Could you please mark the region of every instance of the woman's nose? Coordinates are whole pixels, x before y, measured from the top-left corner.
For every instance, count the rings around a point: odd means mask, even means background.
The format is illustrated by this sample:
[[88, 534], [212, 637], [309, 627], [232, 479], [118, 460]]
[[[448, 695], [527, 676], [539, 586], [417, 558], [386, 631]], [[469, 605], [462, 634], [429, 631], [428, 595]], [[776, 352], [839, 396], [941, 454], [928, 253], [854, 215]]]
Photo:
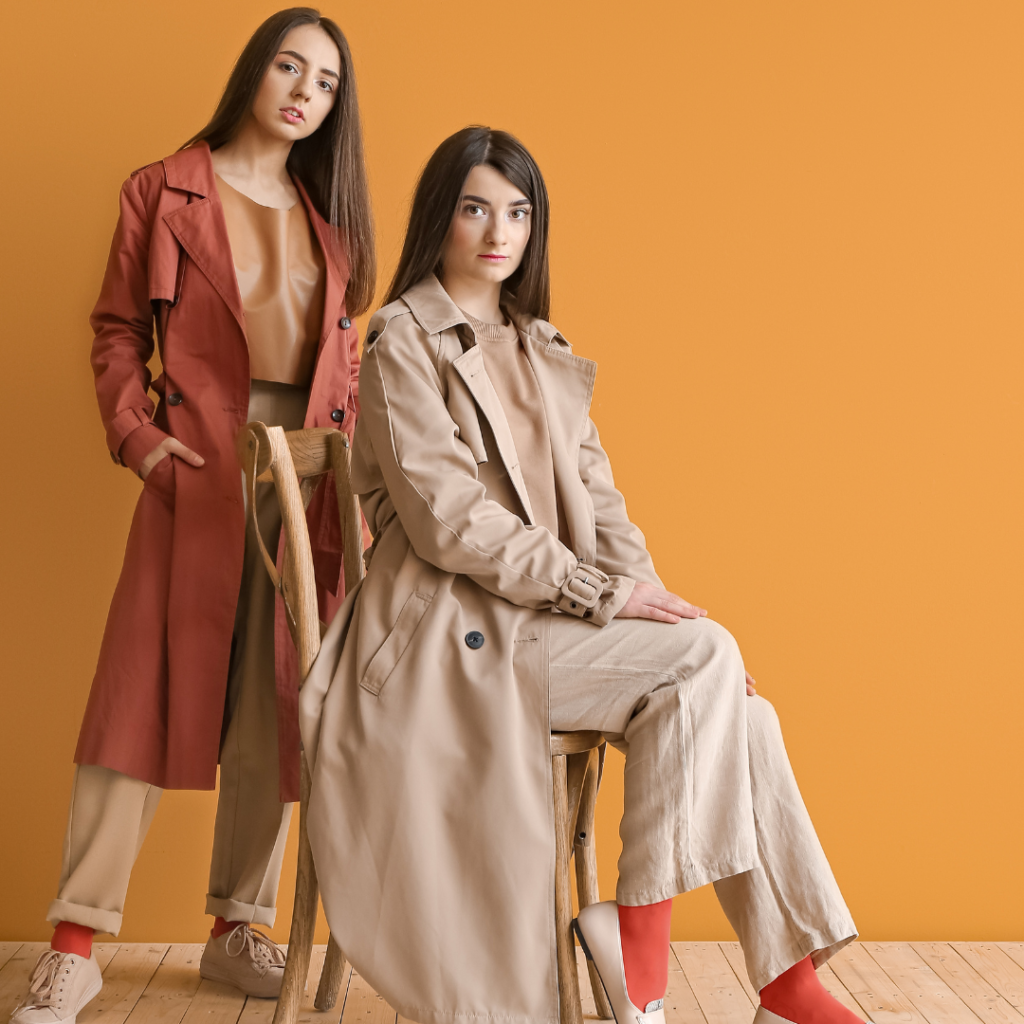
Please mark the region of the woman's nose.
[[313, 82], [311, 77], [307, 76], [302, 76], [297, 80], [293, 95], [302, 97], [307, 100], [311, 99], [313, 88]]

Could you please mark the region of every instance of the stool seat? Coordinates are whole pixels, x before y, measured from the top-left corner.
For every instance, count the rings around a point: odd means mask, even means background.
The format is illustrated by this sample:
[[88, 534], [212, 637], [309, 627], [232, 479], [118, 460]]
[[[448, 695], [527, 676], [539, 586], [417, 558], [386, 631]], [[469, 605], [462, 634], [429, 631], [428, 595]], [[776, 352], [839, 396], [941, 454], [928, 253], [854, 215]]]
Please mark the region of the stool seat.
[[551, 756], [565, 756], [580, 753], [597, 748], [605, 741], [600, 732], [594, 731], [553, 732], [551, 734], [551, 741], [550, 752]]

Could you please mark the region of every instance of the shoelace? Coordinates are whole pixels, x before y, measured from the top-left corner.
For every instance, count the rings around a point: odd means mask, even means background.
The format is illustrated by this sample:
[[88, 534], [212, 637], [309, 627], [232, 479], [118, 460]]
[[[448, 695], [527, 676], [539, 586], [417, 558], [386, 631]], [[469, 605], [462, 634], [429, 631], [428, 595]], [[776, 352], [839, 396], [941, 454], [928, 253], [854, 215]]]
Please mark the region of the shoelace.
[[57, 1005], [59, 1001], [56, 997], [54, 991], [57, 978], [63, 968], [63, 959], [65, 955], [53, 949], [43, 951], [31, 974], [29, 992], [21, 1007], [39, 1009]]
[[[283, 966], [285, 962], [285, 955], [278, 945], [263, 933], [252, 928], [247, 924], [243, 923], [236, 926], [228, 935], [225, 946], [226, 953], [231, 957], [237, 957], [247, 950], [254, 965], [262, 974], [272, 966]], [[237, 947], [233, 950], [233, 945]]]

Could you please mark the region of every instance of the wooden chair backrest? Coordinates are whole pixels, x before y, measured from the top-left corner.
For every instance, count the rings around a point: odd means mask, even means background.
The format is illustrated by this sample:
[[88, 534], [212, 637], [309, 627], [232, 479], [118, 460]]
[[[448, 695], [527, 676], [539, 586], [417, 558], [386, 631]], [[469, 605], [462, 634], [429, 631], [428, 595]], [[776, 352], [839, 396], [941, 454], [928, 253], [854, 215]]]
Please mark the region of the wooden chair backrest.
[[350, 480], [351, 452], [348, 435], [329, 427], [285, 432], [281, 427], [252, 422], [244, 426], [237, 437], [237, 453], [245, 476], [248, 513], [255, 523], [255, 482], [274, 482], [280, 508], [285, 545], [283, 573], [279, 575], [273, 555], [266, 551], [258, 528], [256, 532], [267, 571], [284, 601], [289, 629], [299, 654], [300, 686], [319, 652], [321, 636], [312, 553], [305, 512], [319, 477], [333, 470], [343, 543], [343, 568], [347, 594], [363, 575], [363, 545], [362, 520], [357, 497], [353, 493]]

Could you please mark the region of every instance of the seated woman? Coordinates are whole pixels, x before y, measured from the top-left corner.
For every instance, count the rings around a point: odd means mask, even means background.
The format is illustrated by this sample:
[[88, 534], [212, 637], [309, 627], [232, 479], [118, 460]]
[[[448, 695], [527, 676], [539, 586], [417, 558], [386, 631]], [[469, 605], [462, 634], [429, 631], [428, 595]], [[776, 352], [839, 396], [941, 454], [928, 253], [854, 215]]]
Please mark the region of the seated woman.
[[667, 977], [671, 897], [711, 882], [742, 944], [751, 981], [762, 994], [757, 1024], [852, 1024], [858, 1019], [827, 994], [813, 971], [857, 934], [798, 792], [773, 708], [755, 693], [733, 637], [698, 608], [665, 590], [619, 492], [589, 413], [596, 366], [573, 353], [548, 317], [548, 198], [540, 170], [524, 147], [507, 133], [472, 126], [446, 139], [430, 159], [416, 189], [407, 237], [387, 304], [371, 321], [360, 375], [361, 415], [354, 434], [353, 481], [374, 536], [366, 577], [334, 620], [299, 702], [303, 736], [313, 771], [309, 829], [328, 921], [354, 966], [402, 1015], [429, 1024], [471, 1019], [548, 1023], [558, 1019], [553, 902], [554, 855], [549, 730], [599, 730], [627, 757], [617, 900], [588, 907], [577, 922], [621, 1024], [661, 1024]]

